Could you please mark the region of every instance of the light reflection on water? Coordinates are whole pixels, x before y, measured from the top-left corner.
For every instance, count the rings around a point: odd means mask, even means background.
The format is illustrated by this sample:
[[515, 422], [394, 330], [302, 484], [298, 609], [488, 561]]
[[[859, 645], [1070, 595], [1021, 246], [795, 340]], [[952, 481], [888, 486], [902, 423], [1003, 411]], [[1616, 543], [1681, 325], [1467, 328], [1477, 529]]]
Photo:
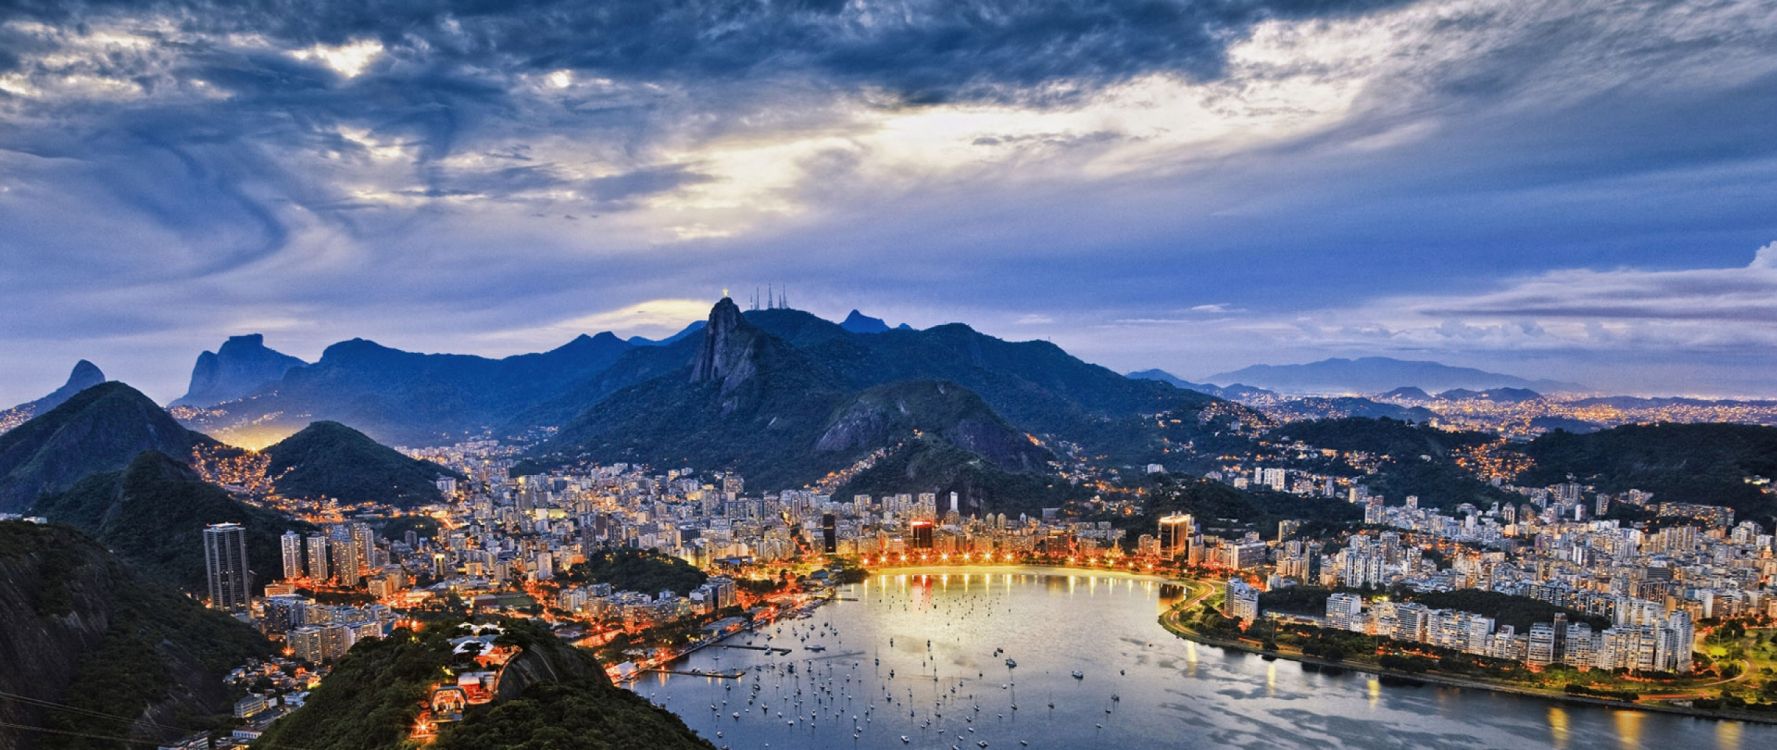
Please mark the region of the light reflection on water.
[[[736, 648], [708, 648], [677, 666], [705, 670], [748, 670], [741, 680], [652, 675], [632, 688], [673, 710], [720, 748], [972, 748], [982, 740], [994, 747], [1134, 748], [1157, 747], [1398, 747], [1402, 748], [1647, 747], [1712, 748], [1777, 747], [1777, 727], [1717, 722], [1652, 713], [1558, 704], [1477, 690], [1386, 685], [1359, 672], [1332, 675], [1304, 672], [1298, 665], [1191, 643], [1169, 635], [1155, 618], [1181, 596], [1177, 588], [1144, 576], [1009, 567], [987, 571], [976, 568], [878, 574], [841, 592], [845, 599], [818, 608], [810, 618], [730, 641], [793, 649], [787, 656]], [[756, 684], [759, 697], [750, 711], [746, 700]]]

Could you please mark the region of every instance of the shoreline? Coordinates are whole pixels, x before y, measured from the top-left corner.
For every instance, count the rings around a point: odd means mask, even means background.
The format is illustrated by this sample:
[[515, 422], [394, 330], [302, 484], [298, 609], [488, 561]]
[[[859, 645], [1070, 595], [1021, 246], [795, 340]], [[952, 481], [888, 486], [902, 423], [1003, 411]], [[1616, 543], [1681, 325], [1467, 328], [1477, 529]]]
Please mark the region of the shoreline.
[[1388, 678], [1446, 687], [1482, 690], [1556, 702], [1633, 711], [1644, 711], [1718, 721], [1732, 721], [1777, 726], [1777, 714], [1754, 714], [1662, 704], [1633, 703], [1596, 696], [1579, 695], [1528, 688], [1467, 678], [1430, 673], [1415, 673], [1388, 669], [1368, 663], [1345, 661], [1335, 662], [1300, 654], [1291, 654], [1280, 651], [1270, 652], [1238, 640], [1230, 641], [1206, 636], [1177, 624], [1178, 606], [1161, 613], [1157, 620], [1161, 627], [1176, 637], [1199, 644], [1244, 654], [1264, 656], [1322, 668], [1336, 668]]

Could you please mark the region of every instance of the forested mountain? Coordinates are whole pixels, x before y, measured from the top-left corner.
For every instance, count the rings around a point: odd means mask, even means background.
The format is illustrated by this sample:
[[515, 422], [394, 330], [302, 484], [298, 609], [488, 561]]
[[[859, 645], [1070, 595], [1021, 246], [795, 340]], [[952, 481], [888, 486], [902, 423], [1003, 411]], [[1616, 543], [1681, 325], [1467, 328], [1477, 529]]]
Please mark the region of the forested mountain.
[[1652, 425], [1628, 425], [1586, 434], [1557, 431], [1544, 434], [1522, 449], [1535, 464], [1517, 479], [1521, 483], [1538, 486], [1567, 481], [1568, 476], [1610, 492], [1638, 489], [1654, 493], [1655, 500], [1728, 506], [1768, 527], [1777, 515], [1777, 497], [1769, 484], [1755, 484], [1756, 479], [1777, 480], [1777, 428], [1734, 424], [1660, 424]]
[[275, 478], [276, 490], [284, 496], [306, 498], [329, 497], [348, 502], [380, 502], [406, 507], [439, 502], [443, 499], [435, 481], [446, 476], [461, 478], [457, 473], [439, 465], [411, 458], [377, 442], [361, 432], [336, 422], [320, 421], [265, 449], [269, 475]]

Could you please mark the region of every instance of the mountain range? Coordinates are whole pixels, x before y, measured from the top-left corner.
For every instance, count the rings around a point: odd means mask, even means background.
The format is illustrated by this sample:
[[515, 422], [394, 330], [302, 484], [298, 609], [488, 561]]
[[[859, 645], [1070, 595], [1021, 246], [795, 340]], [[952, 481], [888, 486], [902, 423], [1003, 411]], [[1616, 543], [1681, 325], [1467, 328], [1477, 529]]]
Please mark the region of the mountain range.
[[[1150, 381], [1133, 380], [1074, 358], [1048, 342], [1006, 342], [958, 324], [856, 333], [802, 311], [781, 308], [743, 312], [726, 298], [713, 308], [701, 338], [629, 353], [581, 387], [524, 414], [505, 429], [511, 433], [556, 421], [563, 426], [533, 454], [542, 463], [585, 458], [740, 470], [746, 478], [772, 488], [807, 484], [870, 457], [874, 467], [895, 467], [899, 491], [958, 491], [966, 507], [980, 507], [1005, 494], [991, 488], [1035, 480], [1038, 487], [1054, 488], [1053, 454], [1038, 436], [1060, 437], [1131, 464], [1156, 459], [1164, 453], [1160, 437], [1143, 416], [1171, 410], [1191, 416], [1219, 399]], [[1191, 420], [1192, 426], [1210, 434], [1229, 425]]]
[[511, 415], [556, 395], [610, 366], [620, 356], [638, 346], [603, 332], [595, 336], [582, 335], [554, 350], [495, 359], [471, 355], [414, 353], [391, 348], [361, 338], [330, 345], [316, 363], [289, 368], [281, 378], [240, 399], [224, 402], [191, 418], [193, 426], [230, 440], [264, 444], [292, 433], [311, 422], [329, 420], [348, 424], [385, 443], [430, 444], [461, 438], [510, 419]]
[[205, 407], [247, 396], [281, 379], [288, 370], [307, 364], [302, 360], [265, 347], [263, 335], [255, 333], [230, 337], [215, 351], [206, 351], [200, 354], [194, 366], [187, 392], [170, 405]]
[[1404, 386], [1411, 386], [1430, 391], [1442, 391], [1451, 389], [1528, 388], [1547, 393], [1584, 392], [1587, 388], [1577, 384], [1551, 380], [1537, 380], [1465, 367], [1457, 367], [1431, 361], [1415, 361], [1381, 357], [1363, 357], [1354, 359], [1334, 358], [1309, 363], [1282, 365], [1256, 365], [1210, 376], [1211, 382], [1243, 382], [1274, 390], [1296, 393], [1377, 393]]
[[81, 391], [104, 382], [105, 376], [96, 365], [84, 359], [77, 362], [64, 384], [49, 394], [33, 401], [20, 404], [0, 412], [0, 434], [36, 416], [47, 412], [65, 402]]

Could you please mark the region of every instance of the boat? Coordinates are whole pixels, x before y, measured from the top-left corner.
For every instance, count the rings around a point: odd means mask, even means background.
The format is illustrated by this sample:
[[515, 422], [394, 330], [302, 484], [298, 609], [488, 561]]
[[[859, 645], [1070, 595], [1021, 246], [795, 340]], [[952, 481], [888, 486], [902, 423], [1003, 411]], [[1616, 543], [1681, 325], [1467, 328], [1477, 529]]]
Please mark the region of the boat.
[[1017, 668], [1017, 662], [1013, 659], [1009, 658], [1005, 660], [1006, 667], [1011, 668]]

